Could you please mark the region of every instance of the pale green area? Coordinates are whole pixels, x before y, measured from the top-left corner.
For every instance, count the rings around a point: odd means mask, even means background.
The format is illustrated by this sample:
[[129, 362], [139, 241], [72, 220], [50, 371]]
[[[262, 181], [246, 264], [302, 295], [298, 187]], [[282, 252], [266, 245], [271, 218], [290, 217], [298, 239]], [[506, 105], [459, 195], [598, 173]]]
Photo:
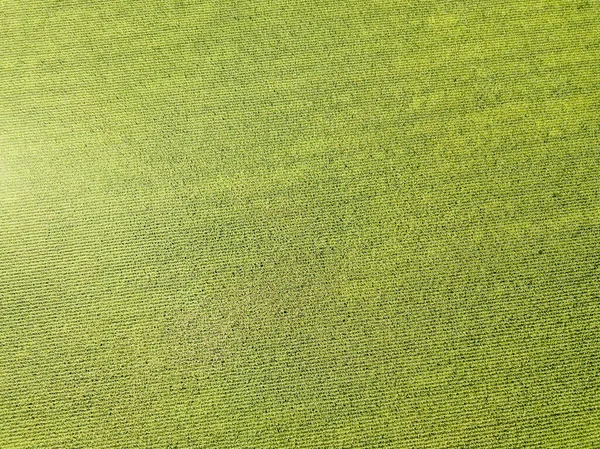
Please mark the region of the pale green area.
[[597, 1], [232, 1], [0, 1], [0, 448], [597, 448], [600, 441], [600, 6]]

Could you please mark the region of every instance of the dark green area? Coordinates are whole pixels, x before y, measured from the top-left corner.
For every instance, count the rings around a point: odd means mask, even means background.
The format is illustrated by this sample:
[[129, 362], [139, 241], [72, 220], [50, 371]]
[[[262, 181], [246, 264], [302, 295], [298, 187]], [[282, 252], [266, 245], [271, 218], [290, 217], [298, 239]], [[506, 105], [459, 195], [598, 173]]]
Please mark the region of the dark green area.
[[600, 440], [600, 5], [595, 1], [185, 1], [0, 1], [0, 448], [596, 448]]

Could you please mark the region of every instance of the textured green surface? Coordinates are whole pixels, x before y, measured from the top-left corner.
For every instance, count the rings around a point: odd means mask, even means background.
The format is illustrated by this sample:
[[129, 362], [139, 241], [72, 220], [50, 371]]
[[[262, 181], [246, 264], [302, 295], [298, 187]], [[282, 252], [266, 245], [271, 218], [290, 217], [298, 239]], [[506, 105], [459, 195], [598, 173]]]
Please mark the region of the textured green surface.
[[133, 1], [0, 1], [0, 448], [600, 448], [600, 3], [593, 1]]

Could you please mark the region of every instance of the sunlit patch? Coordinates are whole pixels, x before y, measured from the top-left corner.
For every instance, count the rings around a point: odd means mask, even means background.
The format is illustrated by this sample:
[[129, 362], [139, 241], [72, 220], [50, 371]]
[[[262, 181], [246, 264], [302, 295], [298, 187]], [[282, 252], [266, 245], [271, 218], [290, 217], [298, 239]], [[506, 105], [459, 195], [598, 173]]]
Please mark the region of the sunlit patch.
[[4, 186], [10, 179], [10, 172], [5, 162], [1, 160], [0, 161], [0, 186]]
[[0, 158], [0, 203], [14, 202], [20, 199], [24, 190], [24, 181], [21, 176], [18, 175], [18, 170], [15, 170], [15, 167], [7, 161]]
[[459, 19], [457, 15], [453, 14], [447, 14], [443, 13], [441, 14], [433, 15], [428, 18], [429, 23], [436, 26], [443, 27], [450, 27], [454, 26], [458, 23]]

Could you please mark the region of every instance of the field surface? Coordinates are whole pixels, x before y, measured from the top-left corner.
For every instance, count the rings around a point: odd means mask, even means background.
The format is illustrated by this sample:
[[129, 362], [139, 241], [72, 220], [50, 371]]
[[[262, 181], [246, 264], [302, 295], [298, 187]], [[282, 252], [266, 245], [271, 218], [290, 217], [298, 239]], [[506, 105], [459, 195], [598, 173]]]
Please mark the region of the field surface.
[[600, 3], [596, 1], [489, 0], [188, 1], [0, 0], [0, 449], [207, 448], [415, 448], [600, 448]]

